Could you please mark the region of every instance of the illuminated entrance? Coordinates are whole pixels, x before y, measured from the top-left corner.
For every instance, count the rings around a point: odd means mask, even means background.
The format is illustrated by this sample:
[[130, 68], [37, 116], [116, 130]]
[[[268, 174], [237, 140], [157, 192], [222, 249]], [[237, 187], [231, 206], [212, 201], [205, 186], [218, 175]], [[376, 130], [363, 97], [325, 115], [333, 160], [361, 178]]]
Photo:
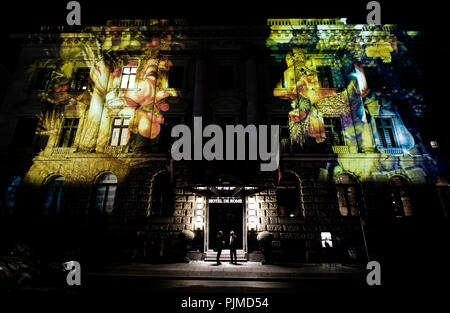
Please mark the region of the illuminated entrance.
[[[238, 241], [237, 249], [243, 249], [243, 204], [241, 199], [240, 203], [229, 202], [230, 198], [221, 199], [217, 201], [217, 198], [211, 198], [209, 204], [208, 216], [209, 224], [209, 243], [208, 248], [213, 251], [216, 240], [217, 233], [221, 230], [224, 234], [224, 239], [228, 240], [230, 231], [234, 231]], [[227, 244], [224, 249], [228, 249]]]
[[237, 257], [238, 261], [246, 261], [247, 241], [245, 203], [245, 196], [238, 195], [239, 191], [244, 188], [229, 187], [220, 186], [222, 187], [210, 187], [215, 193], [208, 198], [208, 202], [206, 214], [205, 241], [205, 261], [216, 261], [216, 252], [214, 252], [217, 234], [220, 230], [224, 233], [224, 237], [226, 244], [221, 256], [221, 261], [229, 260], [230, 257], [228, 243], [230, 230], [233, 230], [238, 239], [237, 243]]

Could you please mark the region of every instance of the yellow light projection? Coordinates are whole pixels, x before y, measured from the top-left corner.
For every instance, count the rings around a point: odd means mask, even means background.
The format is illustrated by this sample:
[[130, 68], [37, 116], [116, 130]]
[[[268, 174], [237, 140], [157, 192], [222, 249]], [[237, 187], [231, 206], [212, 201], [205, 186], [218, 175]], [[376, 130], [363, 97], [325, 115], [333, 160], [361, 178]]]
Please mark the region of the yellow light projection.
[[[30, 78], [41, 70], [46, 70], [50, 73], [44, 78], [48, 79], [48, 85], [37, 93], [42, 102], [49, 104], [41, 115], [41, 133], [48, 133], [58, 122], [62, 118], [62, 114], [54, 114], [48, 111], [62, 112], [70, 105], [74, 105], [80, 117], [86, 112], [87, 116], [80, 126], [78, 150], [93, 150], [97, 144], [107, 145], [111, 131], [112, 119], [116, 116], [130, 118], [129, 128], [131, 136], [138, 135], [148, 140], [156, 139], [164, 122], [163, 112], [169, 111], [169, 104], [164, 100], [171, 96], [177, 96], [177, 90], [168, 88], [168, 72], [172, 64], [167, 55], [172, 48], [182, 46], [170, 27], [166, 27], [160, 35], [150, 35], [138, 27], [122, 27], [115, 26], [103, 28], [92, 27], [91, 32], [83, 33], [67, 33], [61, 34], [62, 43], [58, 51], [47, 51], [59, 57], [44, 62], [36, 61], [29, 69]], [[88, 68], [88, 85], [81, 90], [74, 90], [73, 86], [78, 70]], [[49, 118], [57, 121], [45, 121]]]
[[[291, 146], [299, 145], [305, 151], [325, 141], [327, 135], [324, 123], [324, 117], [338, 118], [339, 129], [330, 130], [329, 136], [341, 135], [344, 147], [328, 147], [337, 154], [337, 164], [334, 168], [334, 176], [343, 173], [352, 173], [362, 181], [374, 178], [375, 173], [382, 175], [407, 171], [419, 177], [426, 170], [429, 176], [437, 174], [434, 160], [430, 157], [418, 158], [423, 150], [416, 138], [420, 138], [414, 125], [406, 125], [388, 89], [374, 92], [367, 80], [363, 66], [370, 66], [378, 71], [376, 59], [380, 59], [384, 63], [391, 62], [393, 54], [398, 53], [401, 57], [407, 50], [404, 44], [388, 28], [380, 27], [371, 28], [361, 25], [347, 25], [341, 20], [318, 20], [314, 22], [300, 19], [274, 20], [269, 22], [271, 31], [266, 43], [276, 61], [287, 66], [280, 82], [273, 91], [274, 96], [291, 101], [292, 110], [287, 117], [289, 125]], [[397, 93], [394, 98], [409, 103], [412, 97], [422, 99], [420, 95], [414, 95], [410, 92]], [[381, 128], [379, 118], [384, 118], [389, 128]]]

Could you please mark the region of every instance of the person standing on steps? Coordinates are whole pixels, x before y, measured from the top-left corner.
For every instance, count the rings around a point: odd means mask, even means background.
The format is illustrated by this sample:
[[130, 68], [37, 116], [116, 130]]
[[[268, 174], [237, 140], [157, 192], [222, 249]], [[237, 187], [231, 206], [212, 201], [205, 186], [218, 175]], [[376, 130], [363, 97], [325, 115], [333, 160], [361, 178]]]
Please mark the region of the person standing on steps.
[[234, 257], [234, 264], [237, 264], [237, 251], [236, 253], [237, 245], [237, 237], [234, 232], [235, 231], [231, 231], [230, 234], [229, 244], [230, 252], [230, 264], [233, 264], [233, 255]]
[[219, 265], [221, 264], [220, 259], [221, 254], [223, 247], [224, 249], [225, 243], [225, 239], [222, 231], [219, 231], [216, 238], [216, 245], [217, 257], [216, 262], [217, 260], [217, 265]]

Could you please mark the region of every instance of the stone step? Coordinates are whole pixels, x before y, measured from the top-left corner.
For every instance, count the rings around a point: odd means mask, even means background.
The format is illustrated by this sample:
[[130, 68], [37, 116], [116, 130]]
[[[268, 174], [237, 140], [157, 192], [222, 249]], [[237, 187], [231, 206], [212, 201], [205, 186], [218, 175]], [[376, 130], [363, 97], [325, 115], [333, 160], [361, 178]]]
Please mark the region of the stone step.
[[[207, 250], [204, 261], [216, 261], [217, 254], [218, 253], [211, 250]], [[243, 250], [237, 250], [236, 257], [237, 255], [237, 261], [244, 262], [248, 261], [247, 260], [247, 255], [245, 251]], [[230, 256], [230, 252], [227, 248], [227, 250], [223, 250], [220, 257], [220, 261], [229, 261], [231, 260]]]

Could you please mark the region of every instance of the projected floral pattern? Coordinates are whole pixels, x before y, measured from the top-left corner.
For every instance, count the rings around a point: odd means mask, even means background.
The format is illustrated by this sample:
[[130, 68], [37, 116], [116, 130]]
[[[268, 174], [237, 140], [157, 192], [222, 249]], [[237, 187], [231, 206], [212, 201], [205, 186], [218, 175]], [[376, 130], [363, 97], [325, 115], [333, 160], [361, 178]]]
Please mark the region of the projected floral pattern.
[[[104, 109], [113, 108], [118, 116], [126, 116], [130, 118], [129, 129], [131, 134], [138, 135], [148, 140], [157, 139], [164, 121], [163, 112], [169, 111], [169, 104], [164, 100], [170, 96], [177, 96], [177, 91], [173, 89], [168, 90], [168, 72], [172, 64], [163, 52], [182, 45], [174, 34], [172, 27], [167, 27], [161, 36], [147, 33], [138, 27], [107, 27], [101, 35], [97, 34], [94, 26], [92, 32], [67, 34], [61, 34], [62, 45], [55, 51], [42, 51], [47, 54], [59, 56], [45, 61], [37, 61], [29, 69], [30, 80], [46, 79], [47, 84], [37, 92], [42, 102], [47, 104], [41, 115], [40, 132], [44, 134], [51, 133], [59, 123], [63, 112], [68, 105], [74, 105], [80, 116], [87, 114], [79, 138], [78, 150], [92, 150], [98, 138], [99, 143], [106, 145], [110, 134], [110, 122], [104, 120], [109, 118]], [[74, 79], [79, 70], [85, 68], [90, 69], [87, 86], [80, 90], [73, 90]], [[121, 82], [124, 75], [123, 71], [124, 67], [133, 68], [133, 80], [125, 89]], [[35, 73], [46, 69], [47, 73], [44, 77]]]
[[[335, 26], [321, 25], [304, 27], [299, 20], [291, 20], [288, 24], [273, 24], [266, 45], [278, 63], [284, 65], [285, 69], [279, 83], [273, 91], [274, 96], [291, 102], [292, 109], [286, 118], [289, 127], [291, 146], [298, 145], [307, 152], [310, 147], [324, 142], [326, 138], [324, 123], [324, 116], [338, 117], [341, 123], [344, 140], [349, 149], [345, 152], [338, 152], [337, 166], [334, 167], [334, 177], [345, 172], [354, 174], [362, 180], [373, 179], [375, 173], [391, 173], [401, 171], [427, 172], [427, 175], [436, 176], [432, 165], [436, 163], [428, 154], [420, 139], [420, 135], [410, 122], [407, 126], [396, 102], [419, 104], [423, 100], [422, 95], [414, 90], [410, 91], [392, 88], [372, 90], [360, 62], [377, 66], [377, 58], [383, 63], [390, 63], [395, 53], [400, 58], [407, 50], [406, 46], [391, 32], [380, 27], [368, 30], [359, 25], [349, 25]], [[384, 147], [377, 132], [375, 117], [388, 117], [393, 120], [396, 144], [394, 149]], [[323, 88], [319, 82], [319, 70], [320, 66], [328, 66], [331, 70], [333, 78], [333, 88]], [[348, 158], [349, 151], [365, 153], [355, 158]], [[422, 154], [426, 161], [413, 157]], [[340, 57], [335, 56], [337, 50]]]

